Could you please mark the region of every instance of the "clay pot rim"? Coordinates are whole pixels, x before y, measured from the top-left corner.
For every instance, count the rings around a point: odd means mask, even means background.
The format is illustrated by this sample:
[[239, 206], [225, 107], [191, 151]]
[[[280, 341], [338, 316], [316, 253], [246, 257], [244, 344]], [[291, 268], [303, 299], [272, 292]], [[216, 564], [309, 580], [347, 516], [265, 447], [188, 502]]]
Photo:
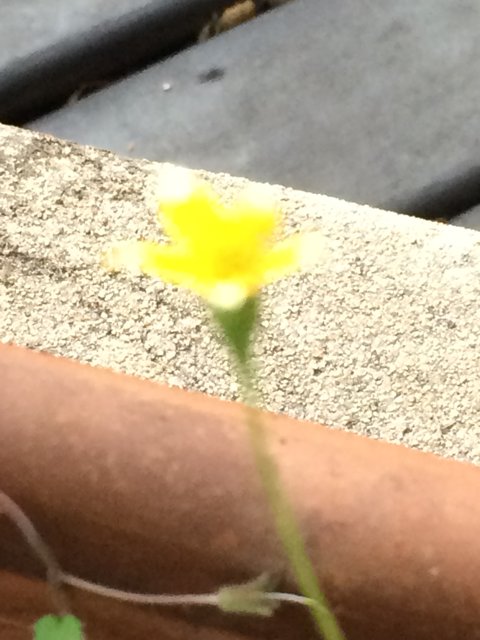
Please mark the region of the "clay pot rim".
[[[69, 571], [122, 588], [151, 591], [204, 591], [270, 570], [283, 570], [283, 589], [296, 590], [272, 528], [249, 451], [241, 405], [161, 385], [9, 345], [0, 347], [2, 386], [0, 390], [0, 487], [21, 505], [37, 525]], [[475, 637], [480, 599], [480, 550], [475, 535], [480, 525], [480, 508], [477, 504], [480, 468], [313, 424], [264, 413], [271, 442], [321, 580], [350, 639], [447, 638]], [[205, 629], [251, 637], [288, 638], [313, 633], [306, 613], [290, 610], [267, 622], [228, 620], [216, 613], [199, 615]], [[2, 536], [7, 543], [0, 564], [31, 575], [36, 570], [11, 532], [0, 523]], [[168, 632], [167, 617], [155, 612], [148, 615], [148, 625], [155, 619], [160, 631]], [[116, 623], [128, 616], [129, 607], [114, 605]], [[108, 635], [108, 628], [93, 606], [89, 614]], [[185, 628], [194, 629], [200, 619], [194, 614]]]

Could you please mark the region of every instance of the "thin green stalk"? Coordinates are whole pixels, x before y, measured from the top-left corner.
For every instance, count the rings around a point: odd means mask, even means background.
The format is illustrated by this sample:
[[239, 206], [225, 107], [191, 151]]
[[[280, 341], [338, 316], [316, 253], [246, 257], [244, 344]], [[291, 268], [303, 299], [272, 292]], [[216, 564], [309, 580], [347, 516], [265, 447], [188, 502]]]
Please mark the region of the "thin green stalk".
[[345, 640], [345, 636], [340, 628], [325, 596], [320, 587], [311, 562], [306, 551], [302, 534], [298, 525], [295, 515], [283, 489], [278, 468], [273, 457], [269, 452], [266, 432], [255, 401], [255, 392], [251, 372], [243, 368], [243, 372], [240, 376], [247, 402], [247, 423], [256, 465], [273, 514], [276, 529], [303, 595], [311, 601], [310, 605], [312, 614], [318, 629], [325, 640]]
[[274, 459], [269, 451], [266, 433], [262, 421], [259, 416], [258, 408], [256, 377], [250, 349], [253, 333], [259, 316], [259, 302], [258, 295], [247, 299], [239, 309], [226, 309], [212, 308], [213, 316], [222, 329], [225, 340], [234, 355], [238, 377], [247, 406], [247, 422], [256, 465], [273, 514], [276, 529], [303, 595], [311, 601], [309, 605], [318, 629], [325, 640], [346, 640], [338, 624], [325, 596], [320, 588], [312, 565], [309, 558], [292, 508], [285, 494], [278, 469]]

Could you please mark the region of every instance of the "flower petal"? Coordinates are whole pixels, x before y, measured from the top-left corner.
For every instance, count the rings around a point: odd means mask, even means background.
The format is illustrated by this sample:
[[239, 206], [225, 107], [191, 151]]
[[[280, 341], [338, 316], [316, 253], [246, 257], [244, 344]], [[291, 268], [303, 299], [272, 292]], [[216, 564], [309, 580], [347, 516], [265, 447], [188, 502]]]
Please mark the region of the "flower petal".
[[263, 242], [268, 241], [273, 242], [274, 236], [280, 227], [281, 217], [270, 189], [261, 185], [255, 185], [246, 189], [232, 204], [229, 208], [229, 217], [232, 223], [236, 225], [243, 236], [248, 236], [250, 241], [259, 242]]
[[178, 242], [201, 242], [207, 235], [212, 226], [216, 222], [220, 208], [219, 199], [209, 184], [196, 178], [193, 172], [177, 167], [173, 167], [165, 170], [161, 173], [158, 189], [158, 216], [160, 222], [171, 239]]
[[293, 273], [300, 270], [304, 271], [310, 268], [319, 262], [325, 256], [325, 242], [323, 236], [320, 232], [294, 234], [277, 243], [264, 257], [263, 280], [263, 284], [268, 284]]
[[299, 255], [299, 266], [300, 270], [305, 271], [314, 267], [325, 260], [328, 256], [328, 252], [327, 243], [325, 237], [321, 231], [312, 231], [299, 234], [300, 238], [298, 249]]
[[125, 241], [116, 244], [110, 247], [103, 253], [102, 260], [102, 266], [109, 271], [118, 271], [125, 269], [133, 273], [142, 273], [142, 267], [146, 258], [151, 252], [155, 250], [156, 243], [139, 241]]
[[148, 241], [125, 241], [111, 247], [104, 253], [102, 263], [105, 268], [112, 271], [117, 271], [124, 268], [133, 273], [153, 276], [174, 284], [179, 284], [191, 288], [193, 278], [191, 262], [188, 255], [183, 251], [170, 245], [162, 245]]

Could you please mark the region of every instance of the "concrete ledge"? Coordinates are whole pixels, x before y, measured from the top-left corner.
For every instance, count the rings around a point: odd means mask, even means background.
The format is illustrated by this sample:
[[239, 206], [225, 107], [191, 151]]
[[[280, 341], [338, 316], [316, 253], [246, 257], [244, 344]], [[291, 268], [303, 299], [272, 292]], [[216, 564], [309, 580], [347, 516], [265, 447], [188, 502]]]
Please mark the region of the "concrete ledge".
[[[258, 348], [270, 409], [454, 457], [480, 462], [480, 326], [478, 322], [480, 235], [475, 231], [432, 223], [276, 186], [290, 228], [321, 227], [329, 246], [329, 259], [314, 272], [284, 281], [269, 289], [265, 298], [264, 326]], [[99, 266], [99, 251], [112, 240], [160, 235], [151, 208], [156, 164], [123, 159], [97, 149], [85, 148], [3, 125], [0, 129], [0, 257], [0, 339], [43, 350], [227, 398], [237, 397], [223, 352], [210, 335], [200, 305], [187, 294], [148, 279], [106, 275]], [[228, 196], [245, 184], [245, 180], [223, 175], [202, 174]]]

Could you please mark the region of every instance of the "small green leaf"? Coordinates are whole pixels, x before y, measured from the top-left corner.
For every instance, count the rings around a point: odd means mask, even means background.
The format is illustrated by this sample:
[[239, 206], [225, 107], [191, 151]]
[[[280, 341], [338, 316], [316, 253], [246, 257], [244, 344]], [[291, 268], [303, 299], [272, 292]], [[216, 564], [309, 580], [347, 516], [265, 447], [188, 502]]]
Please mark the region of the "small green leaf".
[[60, 616], [52, 615], [48, 615], [39, 619], [34, 626], [34, 640], [84, 640], [81, 623], [75, 616], [71, 615]]
[[263, 616], [271, 616], [275, 610], [279, 606], [279, 602], [269, 597], [269, 592], [272, 587], [271, 577], [267, 575], [263, 575], [254, 580], [243, 584], [225, 587], [221, 588], [218, 592], [218, 605], [221, 610], [228, 613], [249, 614]]

